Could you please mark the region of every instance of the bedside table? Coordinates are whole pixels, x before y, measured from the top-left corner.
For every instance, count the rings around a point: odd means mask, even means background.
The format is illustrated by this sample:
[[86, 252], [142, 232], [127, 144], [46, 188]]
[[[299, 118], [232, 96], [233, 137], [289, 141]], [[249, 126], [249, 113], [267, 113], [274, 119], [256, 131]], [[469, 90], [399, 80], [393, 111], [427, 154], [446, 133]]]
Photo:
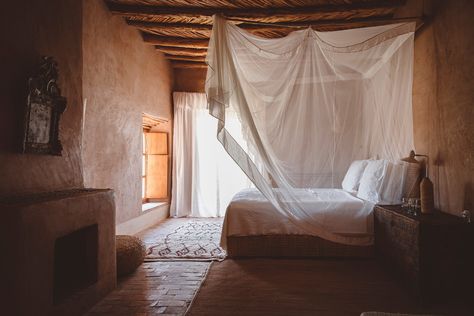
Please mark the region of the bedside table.
[[417, 216], [409, 215], [399, 206], [377, 206], [374, 210], [375, 249], [377, 258], [384, 262], [406, 284], [413, 294], [419, 297], [422, 301], [426, 300], [470, 293], [472, 284], [471, 269], [473, 265], [474, 242], [473, 225], [467, 223], [461, 218], [444, 213], [438, 212], [431, 214], [424, 214]]

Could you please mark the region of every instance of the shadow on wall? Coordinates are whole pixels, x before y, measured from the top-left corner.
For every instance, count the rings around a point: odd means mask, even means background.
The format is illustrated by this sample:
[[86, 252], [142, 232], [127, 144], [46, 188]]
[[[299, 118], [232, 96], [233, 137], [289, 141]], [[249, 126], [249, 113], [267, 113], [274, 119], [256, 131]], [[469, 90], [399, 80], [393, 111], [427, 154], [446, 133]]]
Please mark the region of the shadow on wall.
[[474, 192], [472, 182], [468, 182], [465, 184], [464, 191], [464, 210], [470, 210], [472, 213], [474, 210], [473, 211], [474, 202], [473, 204], [474, 196]]
[[415, 40], [415, 58], [413, 96], [413, 103], [415, 143], [418, 152], [422, 152], [430, 156], [430, 177], [433, 182], [436, 195], [436, 207], [443, 211], [459, 216], [463, 208], [472, 210], [473, 202], [472, 178], [474, 179], [472, 155], [474, 151], [474, 129], [472, 125], [474, 94], [474, 61], [471, 57], [474, 53], [474, 46], [470, 39], [474, 37], [474, 2], [466, 0], [450, 1], [439, 1], [433, 1], [433, 16], [417, 34]]
[[[82, 70], [82, 2], [73, 0], [54, 0], [48, 1], [30, 0], [32, 1], [6, 2], [2, 12], [2, 21], [6, 27], [0, 28], [0, 34], [3, 44], [1, 54], [3, 61], [2, 68], [0, 100], [0, 195], [10, 195], [28, 192], [40, 192], [83, 187], [80, 154], [80, 120], [82, 112], [81, 90]], [[22, 138], [22, 131], [27, 92], [27, 81], [36, 68], [41, 56], [53, 56], [58, 63], [59, 73], [59, 86], [63, 95], [67, 100], [67, 107], [60, 120], [60, 137], [63, 148], [63, 156], [19, 154]]]

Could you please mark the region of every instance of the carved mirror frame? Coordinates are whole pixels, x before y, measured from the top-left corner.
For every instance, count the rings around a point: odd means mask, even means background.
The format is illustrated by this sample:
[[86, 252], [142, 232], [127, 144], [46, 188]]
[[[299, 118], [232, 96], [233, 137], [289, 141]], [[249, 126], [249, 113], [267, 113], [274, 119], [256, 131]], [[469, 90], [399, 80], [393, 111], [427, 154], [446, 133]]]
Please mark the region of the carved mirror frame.
[[27, 153], [54, 155], [60, 156], [62, 152], [62, 146], [59, 137], [59, 122], [60, 116], [65, 110], [67, 101], [61, 94], [58, 84], [58, 77], [57, 62], [51, 57], [42, 57], [39, 65], [33, 76], [28, 79], [28, 90], [27, 105], [25, 115], [22, 152]]

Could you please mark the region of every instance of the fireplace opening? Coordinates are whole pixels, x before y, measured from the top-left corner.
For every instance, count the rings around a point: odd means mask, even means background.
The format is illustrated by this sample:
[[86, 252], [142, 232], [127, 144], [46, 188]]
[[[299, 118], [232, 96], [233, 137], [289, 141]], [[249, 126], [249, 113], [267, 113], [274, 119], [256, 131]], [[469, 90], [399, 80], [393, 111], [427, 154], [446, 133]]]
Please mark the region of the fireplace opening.
[[98, 225], [96, 224], [81, 229], [59, 238], [55, 241], [54, 256], [54, 304], [60, 303], [81, 290], [90, 286], [97, 282], [98, 278]]

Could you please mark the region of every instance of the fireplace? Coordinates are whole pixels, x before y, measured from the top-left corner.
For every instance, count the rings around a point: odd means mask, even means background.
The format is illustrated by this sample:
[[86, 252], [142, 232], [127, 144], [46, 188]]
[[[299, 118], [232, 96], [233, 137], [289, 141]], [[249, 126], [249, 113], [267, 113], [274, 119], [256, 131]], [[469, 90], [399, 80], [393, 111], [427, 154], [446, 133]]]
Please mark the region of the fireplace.
[[116, 287], [115, 238], [115, 209], [113, 190], [81, 189], [0, 199], [0, 209], [2, 216], [0, 223], [0, 252], [5, 260], [0, 260], [1, 271], [7, 272], [1, 283], [2, 298], [6, 304], [1, 308], [5, 315], [81, 315]]
[[55, 243], [54, 256], [54, 304], [58, 304], [81, 290], [86, 288], [97, 282], [98, 272], [97, 256], [98, 252], [98, 225], [96, 224], [78, 230], [57, 239]]

